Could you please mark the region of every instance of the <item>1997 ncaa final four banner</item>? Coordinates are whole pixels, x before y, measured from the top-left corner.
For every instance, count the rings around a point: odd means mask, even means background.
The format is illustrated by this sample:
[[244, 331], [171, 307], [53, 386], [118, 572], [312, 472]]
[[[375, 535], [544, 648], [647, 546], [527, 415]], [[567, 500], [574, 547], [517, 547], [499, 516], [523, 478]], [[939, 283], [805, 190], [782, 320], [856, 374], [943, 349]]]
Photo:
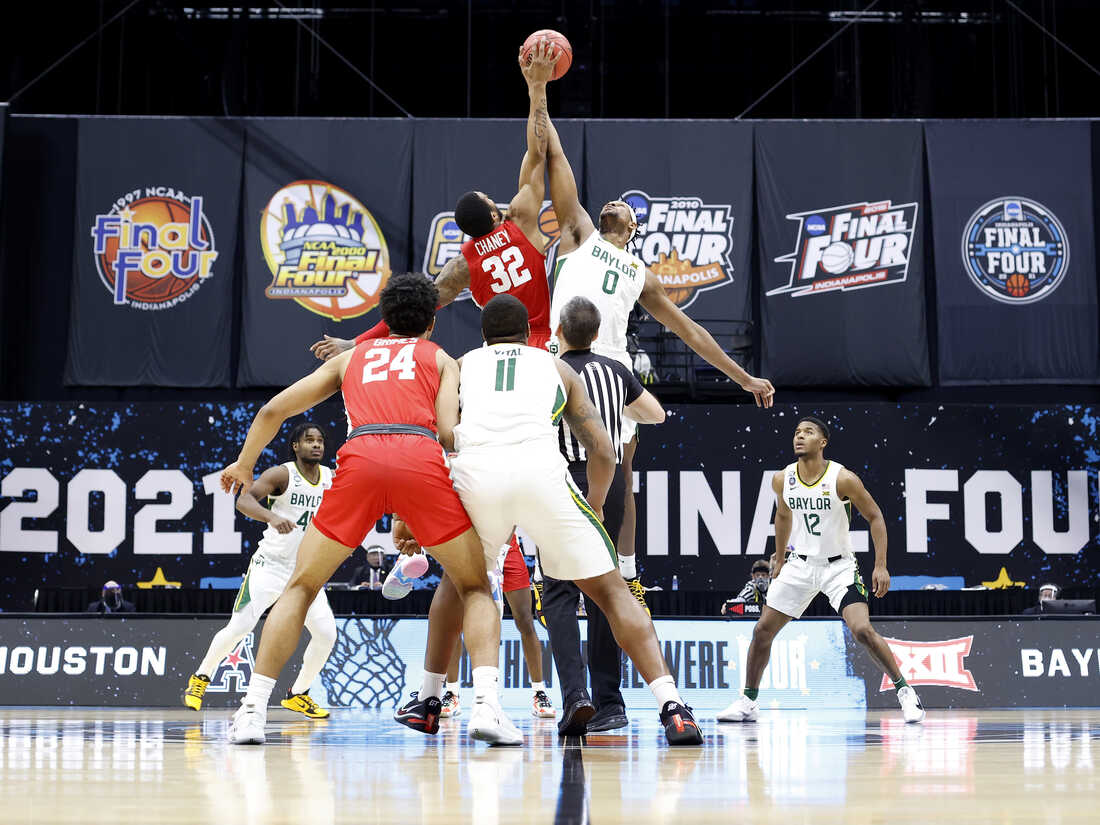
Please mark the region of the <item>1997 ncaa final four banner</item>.
[[408, 230], [411, 190], [412, 124], [405, 120], [314, 120], [280, 119], [249, 121], [245, 162], [245, 218], [242, 229], [245, 254], [245, 272], [239, 386], [284, 386], [300, 378], [319, 364], [308, 348], [324, 334], [352, 339], [379, 320], [374, 310], [390, 273], [409, 269]]
[[931, 383], [925, 313], [922, 133], [919, 123], [860, 122], [759, 123], [755, 127], [757, 197], [761, 261], [762, 373], [778, 384], [799, 385], [927, 386]]
[[78, 121], [78, 163], [70, 330], [65, 382], [82, 385], [195, 387], [228, 385], [231, 373], [230, 355], [233, 318], [233, 263], [238, 221], [242, 141], [240, 127], [231, 121], [208, 119], [136, 119], [114, 120], [83, 118]]
[[925, 125], [934, 225], [940, 380], [942, 384], [1039, 383], [1093, 383], [1100, 375], [1091, 165], [1091, 124], [1084, 122], [983, 122], [933, 122]]
[[696, 320], [751, 320], [750, 271], [752, 228], [752, 126], [748, 124], [711, 122], [614, 121], [585, 123], [585, 188], [590, 213], [596, 216], [605, 202], [622, 198], [634, 208], [639, 226], [632, 248], [658, 277], [673, 301]]

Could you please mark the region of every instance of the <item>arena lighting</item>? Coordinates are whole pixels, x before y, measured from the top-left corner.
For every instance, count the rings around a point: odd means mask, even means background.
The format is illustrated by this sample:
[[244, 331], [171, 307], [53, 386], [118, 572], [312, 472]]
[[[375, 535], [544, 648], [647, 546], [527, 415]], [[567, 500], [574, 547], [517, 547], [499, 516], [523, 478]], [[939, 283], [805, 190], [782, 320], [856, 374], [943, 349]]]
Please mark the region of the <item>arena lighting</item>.
[[766, 10], [753, 9], [706, 10], [705, 15], [724, 16], [743, 16], [777, 18], [790, 21], [801, 20], [809, 21], [826, 19], [832, 22], [847, 22], [858, 19], [860, 24], [903, 24], [908, 23], [974, 25], [985, 25], [995, 21], [995, 16], [987, 12], [945, 11], [917, 11], [908, 17], [903, 13], [895, 11], [821, 10], [770, 9]]
[[240, 17], [246, 12], [249, 16], [282, 19], [322, 19], [325, 15], [324, 9], [313, 7], [212, 7], [208, 9], [191, 7], [183, 7], [182, 12], [187, 19], [201, 19], [224, 20]]

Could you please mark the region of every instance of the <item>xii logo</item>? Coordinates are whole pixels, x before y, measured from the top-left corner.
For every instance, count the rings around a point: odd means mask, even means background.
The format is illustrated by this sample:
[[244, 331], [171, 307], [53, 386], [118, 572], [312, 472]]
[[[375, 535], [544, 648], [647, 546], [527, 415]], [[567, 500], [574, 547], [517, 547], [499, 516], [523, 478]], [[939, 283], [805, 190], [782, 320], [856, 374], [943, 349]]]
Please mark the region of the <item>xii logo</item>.
[[[973, 642], [973, 636], [940, 641], [911, 641], [885, 638], [894, 656], [902, 675], [913, 686], [927, 685], [949, 687], [976, 692], [980, 692], [970, 671], [964, 667], [966, 657], [970, 654]], [[889, 677], [883, 675], [880, 692], [888, 691], [893, 687]]]

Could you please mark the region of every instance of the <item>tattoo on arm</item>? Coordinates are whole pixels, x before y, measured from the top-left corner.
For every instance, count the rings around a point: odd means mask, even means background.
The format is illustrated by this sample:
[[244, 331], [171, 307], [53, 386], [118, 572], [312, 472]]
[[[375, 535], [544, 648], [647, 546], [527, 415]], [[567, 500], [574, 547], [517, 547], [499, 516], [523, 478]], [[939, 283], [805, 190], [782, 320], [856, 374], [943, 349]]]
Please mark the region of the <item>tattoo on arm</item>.
[[601, 432], [607, 437], [603, 423], [593, 403], [586, 397], [575, 412], [566, 408], [565, 417], [571, 432], [584, 447], [586, 451], [598, 451], [600, 444], [599, 436]]
[[464, 257], [460, 254], [445, 265], [442, 271], [436, 279], [435, 284], [438, 289], [441, 307], [454, 301], [464, 288], [469, 287], [469, 270]]

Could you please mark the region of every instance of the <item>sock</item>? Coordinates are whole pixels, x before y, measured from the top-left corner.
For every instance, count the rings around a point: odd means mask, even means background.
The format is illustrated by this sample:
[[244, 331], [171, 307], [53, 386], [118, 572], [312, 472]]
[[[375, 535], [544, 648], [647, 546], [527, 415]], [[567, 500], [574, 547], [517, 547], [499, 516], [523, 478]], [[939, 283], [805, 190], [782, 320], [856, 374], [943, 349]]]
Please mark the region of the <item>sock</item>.
[[676, 687], [674, 679], [671, 675], [666, 675], [656, 679], [648, 685], [657, 701], [659, 708], [663, 708], [667, 702], [672, 701], [683, 704], [682, 699]]
[[637, 578], [637, 567], [635, 555], [625, 556], [619, 555], [619, 564], [621, 575], [627, 580]]
[[242, 704], [253, 704], [262, 709], [267, 708], [276, 680], [262, 675], [254, 671], [247, 688]]
[[759, 688], [757, 687], [752, 688], [746, 687], [743, 691], [744, 695], [749, 699], [756, 702], [759, 692]]
[[495, 705], [499, 703], [498, 691], [499, 669], [493, 666], [474, 667], [472, 672], [476, 702], [486, 701]]
[[902, 675], [896, 680], [892, 680], [895, 690], [899, 690], [903, 688], [909, 686], [904, 676]]
[[446, 680], [446, 673], [433, 673], [425, 670], [423, 674], [421, 685], [418, 695], [418, 700], [423, 701], [429, 698], [440, 698], [444, 684]]
[[532, 685], [533, 692], [544, 691], [546, 690], [545, 684], [542, 680], [537, 682], [533, 682]]
[[460, 681], [456, 681], [453, 682], [447, 681], [444, 686], [444, 692], [451, 692], [457, 697], [459, 696], [460, 688]]

